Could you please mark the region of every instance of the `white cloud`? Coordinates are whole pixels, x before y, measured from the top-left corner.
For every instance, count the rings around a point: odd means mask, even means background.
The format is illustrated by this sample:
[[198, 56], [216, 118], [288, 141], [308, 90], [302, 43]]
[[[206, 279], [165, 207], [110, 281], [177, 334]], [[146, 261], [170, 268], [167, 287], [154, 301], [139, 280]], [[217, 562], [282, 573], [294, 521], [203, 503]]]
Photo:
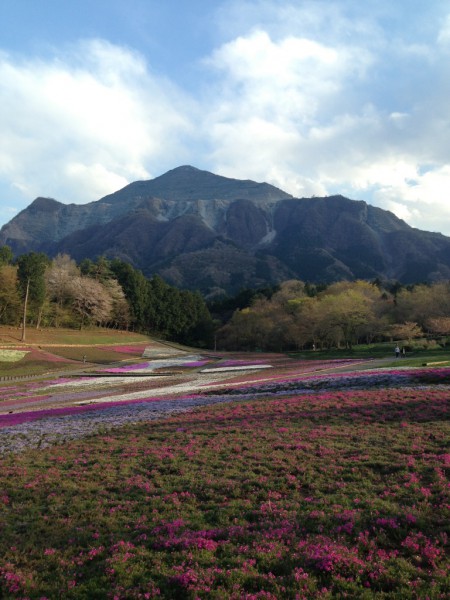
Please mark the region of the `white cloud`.
[[169, 155], [183, 155], [183, 136], [190, 131], [188, 112], [190, 101], [170, 83], [151, 74], [142, 57], [129, 50], [98, 40], [83, 42], [55, 56], [53, 60], [23, 60], [4, 54], [0, 56], [0, 129], [0, 177], [11, 181], [14, 187], [28, 191], [31, 197], [38, 195], [54, 196], [63, 201], [82, 202], [95, 199], [131, 181], [150, 176], [149, 169], [167, 161]]
[[363, 199], [394, 212], [415, 226], [450, 232], [450, 204], [446, 190], [450, 189], [448, 132], [450, 127], [449, 82], [450, 15], [443, 14], [434, 2], [424, 4], [418, 14], [406, 11], [408, 3], [383, 0], [369, 4], [347, 1], [303, 0], [299, 2], [260, 0], [238, 0], [222, 3], [218, 15], [223, 40], [188, 71], [200, 77], [198, 86], [191, 82], [189, 96], [174, 83], [152, 72], [149, 62], [133, 50], [100, 40], [85, 41], [54, 52], [51, 59], [25, 59], [0, 53], [0, 181], [30, 199], [38, 195], [51, 196], [65, 202], [88, 202], [113, 191], [134, 180], [152, 177], [186, 162], [231, 177], [268, 181], [297, 196], [323, 195], [341, 193], [356, 199]]
[[380, 12], [350, 12], [354, 4], [321, 2], [281, 3], [258, 1], [231, 3], [231, 18], [227, 19], [228, 35], [234, 25], [241, 32], [212, 53], [208, 65], [220, 75], [220, 92], [213, 101], [205, 125], [205, 133], [211, 140], [211, 160], [216, 170], [226, 175], [266, 180], [296, 195], [321, 195], [340, 193], [356, 199], [361, 198], [390, 210], [417, 227], [450, 232], [450, 204], [446, 190], [450, 189], [446, 164], [450, 163], [448, 140], [450, 113], [448, 101], [448, 57], [435, 43], [437, 35], [442, 46], [447, 37], [449, 19], [440, 25], [435, 12], [430, 11], [426, 37], [420, 40], [399, 28], [394, 32], [382, 27], [377, 17], [402, 16], [387, 3], [380, 3]]
[[[331, 47], [306, 38], [287, 37], [276, 41], [265, 31], [256, 30], [227, 43], [214, 52], [208, 64], [221, 74], [221, 91], [217, 101], [213, 102], [205, 124], [205, 134], [211, 138], [212, 160], [217, 169], [224, 174], [268, 180], [296, 195], [325, 194], [324, 183], [318, 175], [324, 162], [324, 146], [333, 129], [342, 127], [337, 121], [333, 122], [336, 103], [342, 105], [346, 80], [363, 78], [372, 61], [370, 53], [349, 46]], [[341, 121], [347, 120], [345, 113]], [[332, 157], [337, 156], [333, 148]]]
[[380, 185], [376, 193], [375, 198], [379, 203], [407, 221], [410, 225], [422, 229], [436, 231], [450, 231], [450, 166], [447, 165], [439, 168], [433, 168], [423, 173], [415, 171], [410, 179], [407, 174], [413, 170], [408, 168], [408, 172], [398, 173], [397, 178], [380, 177], [378, 181], [384, 181], [385, 185]]
[[308, 39], [290, 36], [274, 41], [266, 31], [256, 30], [245, 36], [241, 36], [217, 49], [207, 63], [221, 74], [222, 81], [223, 103], [218, 107], [217, 118], [232, 118], [237, 114], [246, 115], [265, 114], [274, 119], [282, 120], [286, 118], [295, 119], [296, 126], [318, 117], [319, 105], [331, 97], [335, 98], [341, 89], [345, 79], [360, 77], [371, 64], [371, 57], [368, 52], [347, 47], [331, 47]]

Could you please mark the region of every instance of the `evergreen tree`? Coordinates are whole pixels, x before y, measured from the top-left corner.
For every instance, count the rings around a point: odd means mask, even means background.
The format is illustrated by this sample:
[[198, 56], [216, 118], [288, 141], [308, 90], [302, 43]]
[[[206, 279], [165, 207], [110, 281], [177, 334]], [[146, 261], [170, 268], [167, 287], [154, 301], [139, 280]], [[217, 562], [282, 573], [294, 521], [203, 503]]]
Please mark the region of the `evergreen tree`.
[[20, 298], [17, 286], [17, 267], [9, 264], [0, 266], [0, 323], [5, 324], [19, 322], [20, 306]]
[[130, 319], [132, 327], [142, 331], [148, 330], [148, 302], [150, 286], [148, 281], [140, 271], [135, 269], [129, 264], [116, 258], [111, 263], [110, 268], [123, 290], [130, 307]]
[[0, 247], [0, 266], [7, 265], [11, 264], [13, 260], [13, 255], [12, 251], [10, 247], [6, 245]]
[[18, 284], [23, 300], [22, 342], [26, 337], [26, 327], [28, 304], [30, 304], [38, 313], [36, 322], [36, 326], [39, 327], [40, 319], [40, 313], [45, 300], [46, 293], [45, 276], [45, 271], [49, 263], [49, 259], [45, 254], [41, 253], [30, 252], [19, 257], [17, 262], [18, 266]]

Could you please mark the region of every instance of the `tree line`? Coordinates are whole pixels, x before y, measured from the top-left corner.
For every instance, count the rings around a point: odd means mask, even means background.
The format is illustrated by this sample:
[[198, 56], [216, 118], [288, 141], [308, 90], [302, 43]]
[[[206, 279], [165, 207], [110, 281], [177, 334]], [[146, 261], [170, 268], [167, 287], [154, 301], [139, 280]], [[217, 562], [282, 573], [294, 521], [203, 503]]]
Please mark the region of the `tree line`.
[[395, 283], [356, 281], [343, 281], [327, 285], [292, 280], [275, 287], [256, 290], [243, 290], [233, 298], [218, 299], [207, 305], [200, 293], [172, 287], [157, 275], [149, 279], [128, 263], [117, 259], [109, 260], [102, 256], [94, 260], [86, 259], [77, 264], [68, 254], [61, 254], [52, 259], [42, 253], [31, 252], [14, 259], [9, 246], [0, 248], [0, 323], [21, 327], [24, 341], [27, 327], [65, 327], [80, 328], [95, 326], [133, 330], [200, 347], [215, 347], [226, 350], [254, 350], [283, 351], [314, 348], [350, 347], [357, 344], [388, 340], [405, 342], [411, 346], [417, 338], [432, 337], [445, 339], [450, 333], [450, 282], [406, 286]]
[[126, 262], [116, 259], [111, 261], [102, 256], [95, 260], [86, 259], [77, 264], [68, 254], [61, 254], [51, 259], [43, 253], [31, 252], [20, 256], [14, 261], [10, 247], [4, 245], [0, 250], [0, 323], [18, 326], [22, 328], [22, 339], [25, 340], [27, 327], [58, 327], [81, 328], [92, 326], [100, 326], [155, 334], [168, 339], [200, 346], [209, 346], [213, 335], [213, 326], [210, 314], [203, 297], [197, 292], [181, 290], [167, 284], [158, 275], [149, 279]]
[[260, 294], [253, 294], [248, 306], [236, 308], [231, 317], [217, 332], [218, 347], [226, 349], [281, 351], [317, 348], [350, 347], [357, 344], [379, 341], [400, 341], [412, 347], [418, 338], [442, 338], [445, 344], [445, 337], [450, 335], [450, 282], [442, 282], [404, 287], [399, 284], [384, 285], [380, 282], [355, 281], [351, 282], [344, 281], [324, 286], [317, 286], [295, 280], [283, 282], [277, 289], [265, 290]]

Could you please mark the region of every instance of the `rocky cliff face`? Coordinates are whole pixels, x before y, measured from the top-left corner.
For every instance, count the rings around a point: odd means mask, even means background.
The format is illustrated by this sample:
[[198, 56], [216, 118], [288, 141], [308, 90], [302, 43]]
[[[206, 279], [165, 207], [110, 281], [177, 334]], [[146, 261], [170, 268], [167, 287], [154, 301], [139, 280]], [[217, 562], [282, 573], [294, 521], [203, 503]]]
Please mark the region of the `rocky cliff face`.
[[328, 282], [340, 279], [364, 278], [371, 279], [377, 277], [410, 282], [450, 278], [450, 238], [413, 229], [389, 212], [340, 196], [299, 200], [268, 184], [228, 179], [184, 165], [150, 181], [136, 182], [98, 201], [83, 205], [66, 205], [51, 199], [39, 198], [0, 230], [0, 245], [7, 244], [18, 254], [33, 250], [55, 255], [59, 252], [67, 253], [77, 260], [105, 255], [128, 261], [148, 275], [159, 273], [172, 284], [202, 290], [205, 294], [233, 293], [242, 288], [276, 283], [288, 278]]

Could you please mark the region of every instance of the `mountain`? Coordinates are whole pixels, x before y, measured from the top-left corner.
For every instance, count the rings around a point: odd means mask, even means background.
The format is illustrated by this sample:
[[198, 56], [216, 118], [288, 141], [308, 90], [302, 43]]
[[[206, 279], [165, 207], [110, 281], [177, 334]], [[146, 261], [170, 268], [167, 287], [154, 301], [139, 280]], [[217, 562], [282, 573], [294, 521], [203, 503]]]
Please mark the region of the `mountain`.
[[328, 282], [344, 279], [392, 279], [407, 283], [450, 278], [450, 238], [412, 228], [390, 212], [339, 195], [322, 198], [296, 198], [269, 184], [223, 177], [188, 166], [181, 166], [152, 180], [135, 182], [97, 201], [81, 205], [66, 205], [50, 198], [39, 198], [0, 229], [0, 245], [8, 244], [16, 255], [32, 251], [42, 251], [51, 256], [66, 252], [78, 261], [103, 255], [128, 261], [149, 276], [158, 273], [171, 284], [200, 291], [211, 296], [222, 293], [235, 293], [244, 287], [256, 287], [296, 278], [314, 282]]

